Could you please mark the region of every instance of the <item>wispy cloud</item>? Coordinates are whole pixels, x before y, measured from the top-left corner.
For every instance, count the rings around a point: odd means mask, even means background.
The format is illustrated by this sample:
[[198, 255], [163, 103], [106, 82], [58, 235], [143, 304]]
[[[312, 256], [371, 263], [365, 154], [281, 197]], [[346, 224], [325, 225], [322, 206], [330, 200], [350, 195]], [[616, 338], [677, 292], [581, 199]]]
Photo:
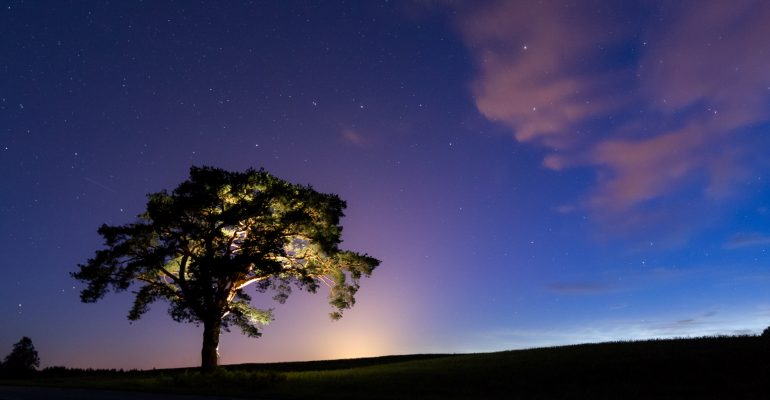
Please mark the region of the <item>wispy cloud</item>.
[[560, 282], [556, 283], [552, 283], [545, 286], [550, 292], [560, 294], [582, 295], [599, 294], [606, 293], [615, 289], [614, 288], [606, 284], [598, 282]]
[[603, 35], [609, 27], [589, 13], [584, 13], [579, 9], [569, 9], [555, 2], [533, 2], [524, 6], [520, 3], [499, 1], [485, 7], [477, 8], [464, 14], [459, 23], [463, 36], [476, 57], [479, 73], [472, 86], [478, 108], [487, 117], [511, 127], [518, 140], [538, 143], [557, 148], [570, 147], [577, 139], [576, 127], [590, 119], [599, 117], [625, 103], [623, 94], [606, 91], [619, 76], [605, 69], [602, 74], [592, 74], [589, 70], [582, 71], [579, 64], [584, 63], [584, 57], [597, 55], [602, 45], [610, 45], [617, 39]]
[[[462, 37], [473, 54], [478, 71], [471, 86], [478, 109], [485, 117], [509, 127], [516, 139], [552, 150], [543, 160], [544, 167], [555, 170], [589, 166], [597, 171], [597, 182], [585, 195], [582, 206], [612, 221], [632, 221], [628, 216], [666, 198], [686, 194], [691, 201], [719, 201], [735, 194], [752, 169], [748, 160], [760, 150], [750, 147], [748, 128], [768, 120], [770, 45], [770, 2], [738, 0], [726, 5], [719, 0], [694, 3], [648, 2], [643, 11], [667, 17], [648, 26], [620, 25], [615, 2], [589, 2], [581, 8], [554, 2], [522, 2], [494, 1], [463, 9], [457, 21]], [[627, 49], [627, 62], [620, 65], [612, 52]]]
[[740, 233], [733, 236], [724, 244], [724, 247], [728, 249], [732, 249], [750, 246], [765, 245], [770, 245], [770, 236], [765, 234], [752, 232], [753, 233]]
[[[646, 330], [654, 334], [666, 337], [675, 336], [692, 336], [691, 332], [699, 332], [704, 330], [709, 331], [713, 330], [710, 326], [715, 324], [711, 318], [715, 316], [718, 312], [713, 310], [695, 316], [691, 316], [676, 320], [652, 322], [645, 327]], [[711, 334], [715, 333], [705, 333], [702, 335]], [[729, 334], [731, 332], [725, 332]]]
[[716, 311], [712, 310], [694, 315], [687, 315], [666, 319], [616, 319], [599, 321], [584, 325], [578, 324], [568, 328], [552, 329], [498, 329], [477, 332], [475, 337], [467, 341], [471, 343], [476, 343], [476, 347], [470, 347], [462, 351], [493, 351], [498, 350], [600, 342], [624, 340], [643, 340], [661, 338], [696, 337], [708, 336], [758, 334], [766, 327], [766, 313], [756, 311], [719, 317]]
[[741, 161], [748, 149], [742, 146], [738, 130], [768, 119], [766, 102], [770, 73], [766, 67], [770, 62], [770, 52], [755, 50], [768, 46], [770, 9], [766, 2], [738, 1], [725, 8], [723, 1], [706, 1], [695, 7], [663, 5], [664, 11], [674, 16], [670, 24], [653, 33], [637, 70], [639, 89], [636, 94], [651, 114], [663, 122], [663, 128], [645, 133], [638, 124], [644, 121], [631, 120], [627, 122], [630, 135], [614, 134], [610, 138], [594, 143], [584, 162], [599, 167], [604, 174], [590, 200], [592, 206], [625, 209], [645, 201], [666, 196], [702, 177], [705, 183], [701, 194], [714, 198], [728, 197], [735, 189], [736, 184], [747, 176], [747, 166]]
[[341, 136], [344, 141], [349, 144], [358, 147], [366, 147], [368, 143], [366, 138], [360, 131], [350, 128], [346, 128], [341, 131]]

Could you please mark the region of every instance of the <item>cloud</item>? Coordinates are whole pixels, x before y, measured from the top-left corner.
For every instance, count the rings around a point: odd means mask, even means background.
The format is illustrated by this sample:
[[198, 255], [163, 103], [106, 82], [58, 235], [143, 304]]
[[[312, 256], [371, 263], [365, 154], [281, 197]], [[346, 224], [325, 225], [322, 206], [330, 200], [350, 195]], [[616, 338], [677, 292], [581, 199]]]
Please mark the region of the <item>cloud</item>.
[[638, 73], [640, 80], [638, 96], [654, 116], [673, 128], [649, 133], [632, 132], [635, 138], [613, 137], [594, 143], [585, 163], [604, 169], [609, 177], [601, 180], [591, 199], [591, 206], [624, 209], [645, 201], [666, 196], [692, 180], [701, 177], [705, 180], [703, 195], [716, 198], [729, 197], [738, 182], [748, 177], [747, 166], [741, 162], [746, 151], [738, 135], [740, 129], [768, 120], [767, 96], [770, 79], [770, 52], [756, 49], [768, 47], [770, 8], [766, 2], [738, 1], [726, 7], [723, 1], [700, 2], [698, 7], [663, 6], [665, 12], [674, 14], [673, 22], [652, 35], [650, 48], [641, 59]]
[[693, 336], [692, 332], [699, 332], [697, 335], [701, 336], [706, 335], [729, 334], [737, 330], [745, 330], [745, 328], [737, 328], [725, 331], [723, 325], [723, 321], [716, 321], [712, 319], [717, 313], [714, 309], [699, 315], [671, 321], [653, 322], [643, 328], [654, 335], [667, 337], [678, 336]]
[[570, 214], [576, 211], [577, 209], [578, 208], [573, 205], [568, 204], [565, 204], [557, 206], [553, 209], [560, 214]]
[[587, 163], [596, 167], [599, 171], [597, 184], [588, 201], [590, 208], [616, 212], [624, 212], [647, 202], [684, 191], [694, 186], [705, 185], [699, 192], [704, 196], [715, 199], [729, 197], [734, 184], [746, 176], [746, 167], [741, 164], [740, 152], [731, 141], [721, 137], [721, 131], [712, 130], [707, 124], [701, 122], [675, 131], [662, 133], [646, 138], [633, 140], [623, 139], [608, 139], [594, 144]]
[[341, 136], [344, 141], [349, 144], [358, 147], [366, 147], [368, 144], [366, 137], [358, 131], [350, 128], [346, 128], [341, 131]]
[[750, 246], [765, 245], [770, 245], [770, 236], [760, 233], [740, 233], [731, 237], [723, 246], [728, 249], [733, 249]]
[[[622, 96], [604, 90], [620, 77], [607, 70], [600, 76], [581, 69], [582, 60], [597, 53], [602, 44], [610, 45], [616, 40], [605, 35], [599, 20], [577, 9], [566, 8], [556, 2], [529, 3], [525, 7], [521, 3], [499, 1], [466, 14], [468, 18], [461, 18], [459, 25], [464, 38], [476, 57], [479, 73], [472, 86], [479, 111], [488, 118], [506, 125], [513, 129], [516, 138], [521, 141], [534, 142], [557, 148], [568, 147], [575, 139], [575, 127], [590, 119], [598, 117], [624, 103]], [[575, 24], [574, 19], [584, 20], [583, 24]]]
[[615, 304], [610, 306], [609, 309], [611, 311], [616, 311], [628, 308], [630, 306], [626, 303], [621, 303], [619, 304]]
[[466, 342], [477, 344], [461, 350], [470, 352], [493, 351], [527, 348], [627, 340], [640, 340], [727, 335], [744, 335], [759, 334], [766, 326], [766, 314], [756, 310], [750, 312], [736, 313], [720, 318], [715, 317], [716, 311], [710, 311], [694, 316], [683, 316], [665, 319], [610, 319], [556, 329], [508, 329], [504, 328], [480, 331]]
[[546, 286], [548, 290], [554, 293], [563, 294], [580, 295], [605, 293], [612, 290], [610, 286], [602, 283], [594, 282], [564, 282], [560, 283], [551, 283]]
[[[753, 149], [751, 128], [768, 121], [770, 113], [770, 50], [770, 3], [748, 0], [729, 2], [713, 0], [698, 2], [647, 2], [637, 10], [624, 10], [615, 2], [592, 1], [577, 7], [555, 2], [475, 2], [458, 12], [457, 25], [463, 39], [473, 56], [478, 70], [471, 86], [478, 110], [489, 119], [509, 127], [517, 140], [550, 149], [542, 163], [547, 169], [558, 170], [588, 166], [596, 171], [596, 181], [584, 196], [581, 206], [603, 216], [606, 221], [629, 221], [629, 216], [655, 203], [679, 196], [689, 197], [683, 204], [722, 201], [740, 192], [739, 184], [749, 177], [752, 157], [762, 157], [755, 145]], [[645, 16], [665, 16], [646, 19], [647, 25], [618, 22], [644, 20]]]

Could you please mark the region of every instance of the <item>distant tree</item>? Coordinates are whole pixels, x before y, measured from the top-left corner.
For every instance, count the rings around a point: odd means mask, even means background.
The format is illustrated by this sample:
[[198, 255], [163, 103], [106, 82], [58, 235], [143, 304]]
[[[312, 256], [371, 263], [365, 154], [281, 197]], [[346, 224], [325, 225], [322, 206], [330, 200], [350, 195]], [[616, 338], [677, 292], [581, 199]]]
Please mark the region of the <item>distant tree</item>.
[[343, 310], [353, 307], [360, 277], [370, 275], [380, 261], [367, 255], [339, 249], [342, 229], [339, 223], [346, 205], [337, 195], [317, 193], [312, 187], [288, 183], [262, 170], [232, 172], [210, 167], [191, 167], [189, 178], [170, 193], [163, 191], [149, 195], [146, 209], [137, 222], [119, 226], [102, 225], [97, 232], [104, 238], [105, 248], [99, 251], [72, 275], [88, 285], [81, 293], [81, 301], [89, 303], [100, 299], [111, 289], [119, 293], [136, 284], [135, 301], [128, 315], [129, 320], [138, 320], [154, 301], [162, 299], [169, 303], [169, 314], [176, 322], [191, 322], [204, 325], [201, 364], [203, 370], [213, 370], [218, 364], [218, 346], [220, 331], [234, 324], [250, 337], [259, 337], [261, 326], [273, 319], [271, 310], [257, 309], [250, 304], [251, 297], [243, 290], [252, 285], [258, 292], [273, 291], [276, 302], [285, 302], [293, 286], [315, 292], [321, 283], [329, 287], [329, 303], [333, 308], [332, 319], [340, 319]]
[[6, 374], [22, 374], [34, 371], [38, 368], [40, 363], [38, 353], [35, 349], [30, 338], [24, 336], [20, 341], [13, 345], [11, 353], [6, 356], [2, 364], [2, 368]]
[[761, 337], [767, 340], [770, 340], [770, 327], [768, 327], [764, 329], [761, 335]]

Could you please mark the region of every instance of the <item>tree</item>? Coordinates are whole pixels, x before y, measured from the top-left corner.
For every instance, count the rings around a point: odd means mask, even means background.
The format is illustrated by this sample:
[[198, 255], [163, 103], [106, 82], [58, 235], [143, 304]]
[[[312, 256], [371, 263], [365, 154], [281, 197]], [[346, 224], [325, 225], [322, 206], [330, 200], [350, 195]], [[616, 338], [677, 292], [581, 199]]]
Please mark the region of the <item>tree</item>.
[[35, 349], [30, 338], [24, 336], [20, 341], [13, 345], [11, 353], [7, 355], [2, 365], [4, 370], [11, 374], [22, 374], [34, 371], [38, 368], [40, 363], [38, 353]]
[[168, 313], [176, 322], [190, 322], [203, 325], [201, 369], [210, 371], [218, 365], [218, 345], [220, 332], [234, 325], [250, 337], [259, 337], [261, 326], [272, 320], [272, 310], [258, 309], [251, 305], [251, 296], [244, 290], [251, 285], [258, 292], [273, 292], [275, 301], [284, 302], [294, 286], [314, 293], [322, 283], [329, 287], [329, 302], [333, 309], [332, 319], [340, 319], [344, 310], [353, 307], [361, 276], [369, 276], [380, 261], [365, 254], [340, 249], [342, 227], [340, 223], [346, 203], [336, 195], [316, 192], [312, 187], [288, 183], [262, 170], [232, 172], [210, 167], [191, 167], [189, 178], [170, 193], [163, 191], [148, 195], [146, 210], [136, 222], [119, 226], [102, 225], [97, 232], [103, 237], [105, 247], [73, 273], [73, 277], [88, 284], [80, 293], [82, 302], [91, 303], [100, 299], [111, 289], [118, 293], [134, 287], [135, 299], [128, 315], [129, 320], [138, 320], [155, 300], [166, 300], [169, 304]]

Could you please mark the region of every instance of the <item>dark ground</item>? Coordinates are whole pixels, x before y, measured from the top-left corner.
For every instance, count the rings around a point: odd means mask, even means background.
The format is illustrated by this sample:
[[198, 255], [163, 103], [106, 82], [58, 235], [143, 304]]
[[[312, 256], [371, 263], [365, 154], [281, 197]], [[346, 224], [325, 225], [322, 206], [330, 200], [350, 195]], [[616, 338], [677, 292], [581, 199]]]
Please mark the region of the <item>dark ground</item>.
[[[213, 376], [202, 376], [193, 369], [184, 369], [132, 372], [56, 371], [60, 376], [42, 374], [20, 383], [28, 385], [57, 385], [199, 394], [238, 396], [265, 399], [589, 399], [770, 399], [770, 340], [752, 336], [593, 344], [467, 355], [420, 355], [294, 363], [229, 365]], [[146, 398], [133, 393], [128, 398]]]
[[119, 391], [88, 389], [45, 387], [4, 386], [0, 385], [0, 400], [224, 400], [235, 399], [232, 397], [220, 397], [200, 395], [179, 395], [146, 393]]

